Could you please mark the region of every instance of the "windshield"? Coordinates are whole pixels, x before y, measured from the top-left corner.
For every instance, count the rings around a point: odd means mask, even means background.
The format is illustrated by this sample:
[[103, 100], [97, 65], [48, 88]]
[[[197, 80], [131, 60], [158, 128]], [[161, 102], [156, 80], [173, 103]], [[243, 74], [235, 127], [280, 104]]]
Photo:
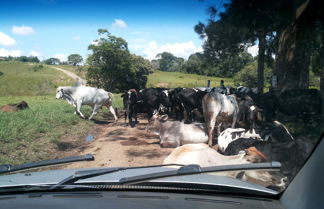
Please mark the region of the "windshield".
[[[263, 1], [247, 0], [112, 1], [89, 1], [37, 0], [23, 1], [14, 0], [3, 2], [0, 9], [0, 137], [0, 164], [5, 164], [0, 170], [22, 172], [26, 167], [18, 165], [40, 161], [66, 158], [70, 163], [39, 168], [33, 163], [34, 171], [80, 169], [92, 169], [90, 176], [94, 177], [93, 168], [121, 167], [115, 175], [125, 179], [120, 173], [130, 167], [139, 167], [168, 164], [178, 164], [171, 166], [157, 166], [148, 170], [159, 172], [192, 164], [199, 164], [195, 171], [202, 171], [204, 167], [223, 166], [207, 178], [205, 174], [191, 173], [199, 176], [192, 182], [207, 184], [222, 184], [221, 176], [283, 192], [304, 164], [323, 132], [324, 58], [324, 38], [323, 13], [318, 6], [320, 2], [316, 0]], [[133, 170], [135, 182], [157, 178], [163, 174], [144, 176], [148, 173]], [[96, 160], [71, 163], [68, 157], [92, 154]], [[71, 173], [57, 174], [61, 177], [45, 181], [55, 184], [69, 182]], [[256, 167], [237, 167], [233, 165], [271, 163], [262, 165], [276, 170], [261, 170]], [[26, 179], [24, 184], [44, 184], [40, 177], [39, 182]], [[184, 168], [167, 176], [187, 174]], [[237, 181], [231, 181], [232, 187]]]

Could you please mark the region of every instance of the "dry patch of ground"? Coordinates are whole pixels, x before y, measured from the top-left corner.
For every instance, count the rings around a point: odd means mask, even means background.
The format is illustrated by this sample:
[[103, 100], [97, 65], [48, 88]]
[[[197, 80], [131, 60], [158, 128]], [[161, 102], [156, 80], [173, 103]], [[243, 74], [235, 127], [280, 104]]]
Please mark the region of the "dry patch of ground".
[[[159, 137], [150, 133], [145, 130], [147, 123], [146, 119], [140, 117], [138, 124], [133, 128], [125, 124], [123, 119], [120, 119], [116, 124], [102, 121], [95, 121], [97, 124], [91, 134], [95, 137], [92, 141], [88, 142], [84, 138], [74, 138], [61, 142], [60, 147], [60, 157], [77, 155], [92, 154], [95, 156], [95, 161], [89, 161], [70, 164], [63, 168], [74, 168], [105, 167], [130, 166], [141, 166], [158, 164], [162, 164], [163, 161], [174, 148], [161, 148], [159, 144]], [[113, 121], [111, 117], [106, 121]]]

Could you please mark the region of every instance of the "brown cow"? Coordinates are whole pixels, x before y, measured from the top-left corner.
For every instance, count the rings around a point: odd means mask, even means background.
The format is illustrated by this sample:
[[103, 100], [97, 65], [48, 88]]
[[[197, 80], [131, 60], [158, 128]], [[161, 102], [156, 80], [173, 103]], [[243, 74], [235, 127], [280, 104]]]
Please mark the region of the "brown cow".
[[0, 110], [4, 112], [16, 112], [20, 110], [22, 110], [30, 107], [28, 106], [27, 102], [23, 101], [19, 102], [21, 103], [12, 104], [8, 104], [0, 107]]

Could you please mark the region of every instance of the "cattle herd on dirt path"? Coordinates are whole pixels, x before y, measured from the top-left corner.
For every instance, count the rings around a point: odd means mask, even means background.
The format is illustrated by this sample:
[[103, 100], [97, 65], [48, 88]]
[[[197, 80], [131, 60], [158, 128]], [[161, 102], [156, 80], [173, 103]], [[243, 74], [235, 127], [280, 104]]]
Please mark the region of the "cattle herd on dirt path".
[[[319, 91], [314, 89], [300, 89], [284, 91], [280, 93], [272, 91], [262, 94], [251, 88], [240, 86], [236, 88], [222, 86], [211, 88], [148, 88], [140, 90], [130, 89], [124, 92], [121, 96], [123, 100], [125, 124], [132, 128], [138, 123], [137, 115], [141, 113], [146, 115], [148, 123], [145, 130], [157, 134], [160, 138], [160, 148], [169, 147], [175, 148], [163, 163], [190, 164], [197, 164], [205, 166], [252, 163], [271, 161], [279, 161], [282, 165], [281, 176], [275, 179], [271, 172], [257, 172], [247, 171], [239, 174], [240, 178], [251, 176], [258, 180], [265, 181], [280, 188], [284, 188], [287, 181], [291, 180], [302, 165], [310, 150], [310, 142], [293, 136], [285, 125], [287, 121], [277, 120], [279, 115], [291, 118], [301, 126], [308, 123], [320, 123], [323, 102]], [[106, 106], [114, 116], [116, 123], [118, 119], [112, 106], [113, 94], [101, 89], [81, 85], [79, 86], [71, 86], [57, 87], [56, 98], [65, 100], [76, 108], [74, 113], [84, 117], [80, 109], [82, 105], [88, 105], [93, 108], [90, 120], [102, 106]], [[20, 108], [20, 104], [0, 107], [2, 111]], [[239, 172], [230, 172], [226, 175], [237, 177]], [[23, 108], [28, 107], [27, 103]]]

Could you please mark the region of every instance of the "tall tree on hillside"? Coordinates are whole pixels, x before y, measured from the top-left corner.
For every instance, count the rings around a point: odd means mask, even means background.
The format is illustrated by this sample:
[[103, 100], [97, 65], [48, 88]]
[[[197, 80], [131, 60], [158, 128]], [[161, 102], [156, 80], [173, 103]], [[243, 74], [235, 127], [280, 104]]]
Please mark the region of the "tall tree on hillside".
[[236, 53], [242, 52], [246, 47], [258, 43], [259, 50], [258, 55], [258, 88], [260, 92], [263, 92], [264, 80], [264, 63], [267, 52], [273, 52], [272, 46], [272, 42], [275, 40], [277, 35], [287, 23], [286, 22], [290, 10], [287, 6], [289, 1], [253, 0], [232, 0], [230, 4], [224, 4], [225, 12], [219, 13], [216, 9], [212, 9], [211, 18], [219, 15], [219, 19], [215, 21], [213, 18], [210, 19], [207, 25], [200, 23], [196, 25], [195, 30], [199, 35], [203, 37], [207, 36], [207, 40], [204, 44], [204, 50], [211, 58], [220, 59], [225, 56], [229, 57]]
[[51, 58], [44, 60], [44, 63], [50, 65], [57, 65], [61, 63], [59, 59], [57, 58]]
[[68, 56], [68, 63], [73, 65], [74, 66], [75, 66], [83, 61], [83, 59], [81, 55], [77, 54], [72, 54]]
[[145, 61], [143, 58], [130, 54], [128, 48], [127, 43], [124, 39], [111, 35], [106, 29], [98, 29], [98, 34], [102, 36], [87, 48], [92, 51], [92, 52], [87, 61], [89, 65], [87, 76], [87, 82], [92, 85], [114, 92], [120, 92], [132, 88], [143, 88], [146, 83], [146, 75], [150, 72], [149, 61]]

